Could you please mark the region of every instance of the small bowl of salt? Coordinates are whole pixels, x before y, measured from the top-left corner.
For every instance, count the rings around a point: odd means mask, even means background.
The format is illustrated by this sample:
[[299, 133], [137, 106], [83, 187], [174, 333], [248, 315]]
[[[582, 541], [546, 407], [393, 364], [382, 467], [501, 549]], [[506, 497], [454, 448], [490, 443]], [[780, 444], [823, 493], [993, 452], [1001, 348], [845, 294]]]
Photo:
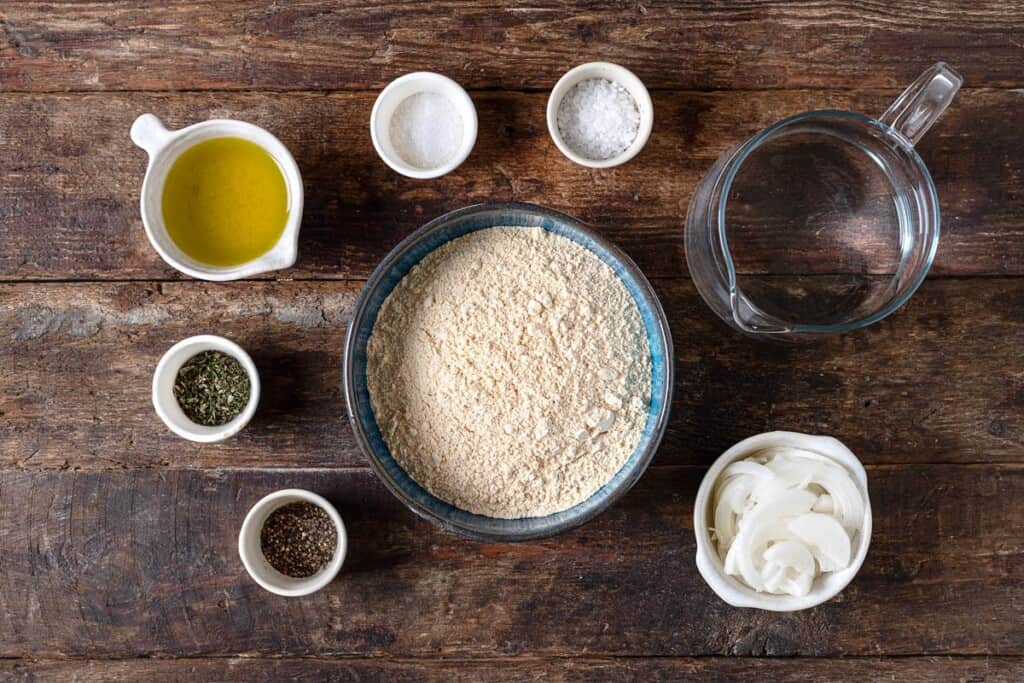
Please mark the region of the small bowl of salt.
[[639, 78], [626, 68], [607, 62], [591, 62], [577, 66], [566, 73], [553, 88], [547, 104], [547, 123], [551, 137], [560, 151], [575, 163], [592, 168], [607, 168], [620, 165], [633, 158], [646, 144], [653, 126], [653, 107], [649, 93]]
[[424, 179], [440, 177], [457, 168], [469, 155], [476, 141], [478, 125], [476, 110], [466, 91], [450, 78], [433, 72], [413, 72], [400, 77], [390, 83], [379, 95], [372, 110], [370, 124], [372, 141], [379, 156], [394, 171], [411, 178]]

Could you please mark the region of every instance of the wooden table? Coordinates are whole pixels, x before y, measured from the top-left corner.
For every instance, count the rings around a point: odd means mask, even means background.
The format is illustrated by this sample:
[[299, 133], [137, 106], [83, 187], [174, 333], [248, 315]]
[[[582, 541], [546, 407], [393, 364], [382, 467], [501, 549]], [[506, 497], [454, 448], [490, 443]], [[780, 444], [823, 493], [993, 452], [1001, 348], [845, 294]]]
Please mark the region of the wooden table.
[[[823, 2], [593, 2], [575, 9], [561, 3], [449, 2], [102, 2], [49, 4], [6, 0], [0, 7], [0, 653], [0, 677], [24, 680], [324, 679], [389, 680], [770, 678], [775, 679], [1022, 680], [1024, 666], [1024, 3], [1003, 1]], [[565, 536], [515, 545], [478, 544], [443, 533], [404, 509], [371, 474], [346, 422], [339, 381], [346, 320], [365, 276], [397, 241], [427, 219], [475, 201], [531, 201], [580, 216], [624, 248], [653, 281], [673, 323], [678, 379], [671, 427], [653, 465], [634, 490], [599, 519]], [[962, 70], [967, 86], [919, 148], [940, 190], [944, 231], [932, 275], [902, 311], [863, 331], [792, 348], [754, 343], [721, 325], [699, 299], [685, 269], [682, 220], [697, 179], [726, 148], [781, 117], [811, 108], [846, 108], [876, 114], [925, 67], [941, 57]], [[837, 435], [867, 464], [876, 522], [871, 551], [860, 574], [841, 596], [816, 609], [785, 615], [729, 608], [713, 595], [695, 571], [691, 506], [700, 477], [716, 455], [743, 436], [778, 428]], [[127, 138], [131, 120], [149, 110], [175, 128], [212, 117], [239, 117], [270, 129], [291, 148], [305, 177], [306, 205], [297, 267], [257, 280], [218, 285], [184, 278], [163, 264], [143, 235], [137, 201], [146, 158]], [[317, 595], [287, 600], [263, 591], [245, 575], [235, 550], [238, 528], [250, 504], [274, 489], [293, 486], [317, 490], [336, 503], [349, 525], [352, 548], [341, 577]], [[154, 364], [170, 344], [199, 331], [225, 334], [252, 352], [266, 386], [256, 420], [224, 445], [198, 446], [169, 434], [150, 407]], [[367, 122], [375, 94], [392, 78], [416, 68], [445, 72], [469, 89], [481, 117], [477, 147], [463, 167], [438, 181], [410, 181], [391, 172], [372, 151]], [[641, 156], [617, 170], [590, 171], [563, 159], [546, 135], [546, 92], [568, 67], [596, 58], [632, 68], [653, 91], [656, 129]]]

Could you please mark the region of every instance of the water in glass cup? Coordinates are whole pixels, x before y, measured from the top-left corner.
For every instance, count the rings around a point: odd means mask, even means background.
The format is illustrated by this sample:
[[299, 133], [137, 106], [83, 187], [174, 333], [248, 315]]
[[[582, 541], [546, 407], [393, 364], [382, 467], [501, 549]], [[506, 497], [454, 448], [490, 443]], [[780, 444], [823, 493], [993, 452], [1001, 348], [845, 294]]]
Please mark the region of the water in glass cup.
[[949, 103], [962, 82], [955, 72], [941, 62], [926, 71], [878, 121], [857, 113], [830, 110], [807, 112], [779, 122], [726, 154], [701, 181], [690, 205], [686, 231], [687, 264], [699, 291], [710, 307], [727, 322], [746, 333], [804, 337], [853, 330], [883, 318], [904, 303], [922, 281], [933, 259], [939, 234], [939, 211], [935, 187], [927, 170], [913, 146]]

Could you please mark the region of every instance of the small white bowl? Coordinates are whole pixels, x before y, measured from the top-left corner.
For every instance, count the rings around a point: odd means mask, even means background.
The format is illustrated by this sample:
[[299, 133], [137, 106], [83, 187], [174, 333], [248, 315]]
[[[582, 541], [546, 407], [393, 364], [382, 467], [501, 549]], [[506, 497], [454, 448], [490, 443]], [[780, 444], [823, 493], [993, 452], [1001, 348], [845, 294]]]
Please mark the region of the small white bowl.
[[[746, 607], [781, 612], [797, 611], [819, 605], [840, 593], [850, 582], [863, 564], [869, 547], [872, 530], [872, 517], [868, 493], [866, 472], [858, 459], [844, 444], [832, 437], [807, 435], [793, 432], [777, 431], [757, 435], [741, 441], [721, 455], [713, 464], [702, 481], [696, 497], [694, 513], [694, 529], [697, 545], [696, 562], [699, 572], [710, 587], [723, 601], [735, 607]], [[853, 558], [849, 567], [841, 571], [822, 574], [816, 578], [808, 595], [799, 597], [758, 592], [726, 573], [710, 533], [712, 494], [718, 477], [729, 464], [767, 447], [784, 445], [795, 447], [825, 455], [846, 468], [860, 488], [865, 501], [865, 519], [854, 541]]]
[[[168, 131], [155, 115], [147, 113], [134, 120], [130, 133], [132, 141], [149, 154], [149, 161], [141, 192], [141, 214], [146, 233], [153, 247], [168, 265], [194, 278], [215, 281], [226, 281], [248, 277], [256, 274], [290, 267], [296, 262], [304, 198], [301, 176], [293, 157], [284, 145], [268, 131], [249, 123], [228, 119], [212, 119], [175, 131]], [[199, 142], [218, 137], [238, 137], [259, 145], [277, 162], [286, 183], [289, 211], [287, 222], [277, 244], [260, 257], [239, 265], [224, 267], [205, 264], [190, 257], [177, 246], [167, 232], [162, 213], [162, 198], [165, 181], [173, 164], [182, 153]]]
[[[184, 438], [194, 442], [211, 443], [224, 440], [238, 433], [250, 420], [255, 412], [260, 397], [260, 383], [258, 373], [250, 356], [237, 344], [225, 338], [214, 335], [200, 335], [185, 339], [172, 346], [161, 358], [154, 373], [152, 388], [152, 401], [157, 414], [171, 431]], [[220, 426], [204, 426], [193, 422], [185, 414], [173, 394], [173, 386], [180, 368], [195, 355], [210, 350], [222, 352], [235, 358], [247, 372], [250, 382], [250, 398], [242, 412], [232, 420]]]
[[[283, 489], [265, 496], [252, 507], [244, 519], [238, 538], [238, 551], [243, 564], [249, 574], [261, 587], [275, 594], [290, 597], [306, 595], [318, 591], [333, 580], [341, 568], [347, 553], [347, 533], [341, 517], [333, 505], [317, 494], [301, 489]], [[262, 551], [261, 536], [263, 525], [271, 514], [280, 507], [294, 502], [309, 502], [323, 509], [333, 520], [337, 533], [337, 544], [331, 561], [319, 572], [307, 578], [293, 578], [279, 572], [270, 565]]]
[[[620, 165], [628, 161], [638, 154], [649, 138], [653, 125], [653, 105], [648, 91], [639, 78], [626, 68], [609, 62], [590, 62], [575, 67], [562, 76], [553, 89], [548, 99], [546, 116], [549, 132], [558, 149], [569, 159], [580, 165], [591, 168], [608, 168]], [[603, 160], [590, 159], [575, 152], [563, 139], [558, 127], [557, 115], [562, 100], [574, 86], [580, 82], [596, 78], [603, 78], [623, 86], [635, 100], [640, 116], [639, 129], [631, 145], [619, 155]]]
[[[416, 179], [427, 179], [443, 176], [458, 167], [470, 154], [475, 144], [478, 130], [477, 114], [472, 101], [464, 89], [450, 78], [434, 72], [413, 72], [395, 79], [380, 93], [372, 109], [370, 123], [371, 138], [375, 149], [382, 160], [397, 173]], [[392, 144], [390, 133], [391, 119], [398, 105], [407, 98], [420, 92], [432, 92], [446, 97], [460, 114], [463, 122], [463, 139], [458, 151], [448, 163], [432, 169], [419, 168], [406, 163]]]

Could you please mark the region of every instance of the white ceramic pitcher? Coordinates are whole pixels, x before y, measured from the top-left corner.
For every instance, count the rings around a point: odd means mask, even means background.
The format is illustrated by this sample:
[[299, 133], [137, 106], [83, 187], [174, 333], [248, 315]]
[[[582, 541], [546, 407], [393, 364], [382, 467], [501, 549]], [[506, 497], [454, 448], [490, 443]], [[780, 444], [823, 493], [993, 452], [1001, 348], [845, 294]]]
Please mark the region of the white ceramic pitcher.
[[[134, 121], [130, 132], [132, 141], [149, 154], [149, 162], [141, 192], [141, 216], [149, 240], [165, 262], [179, 271], [196, 278], [215, 281], [235, 280], [261, 273], [290, 267], [296, 262], [298, 237], [303, 207], [303, 184], [296, 162], [286, 147], [271, 133], [255, 125], [231, 119], [213, 119], [170, 132], [155, 115], [148, 113], [140, 116]], [[238, 137], [259, 145], [278, 163], [287, 187], [289, 212], [286, 224], [279, 240], [269, 251], [254, 260], [230, 267], [214, 266], [195, 260], [183, 252], [173, 241], [167, 231], [162, 214], [161, 203], [165, 180], [172, 165], [183, 152], [199, 142], [219, 137]]]

